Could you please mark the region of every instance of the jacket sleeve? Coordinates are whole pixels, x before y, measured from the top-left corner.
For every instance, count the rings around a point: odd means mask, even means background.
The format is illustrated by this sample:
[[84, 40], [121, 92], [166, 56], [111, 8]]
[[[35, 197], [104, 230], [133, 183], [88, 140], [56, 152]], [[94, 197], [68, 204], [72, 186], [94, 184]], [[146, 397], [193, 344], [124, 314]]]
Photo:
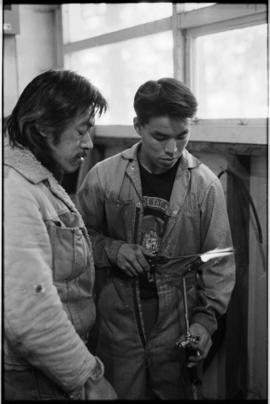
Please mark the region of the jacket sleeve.
[[[192, 322], [196, 322], [205, 326], [211, 334], [217, 329], [217, 319], [226, 312], [235, 282], [235, 265], [234, 254], [220, 258], [210, 260], [201, 266], [198, 287], [198, 297], [197, 304], [192, 313]], [[206, 252], [218, 248], [223, 248], [232, 247], [232, 243], [230, 227], [226, 207], [226, 203], [222, 186], [217, 177], [208, 188], [204, 194], [200, 204], [201, 214], [201, 232], [200, 236], [201, 242], [201, 251]]]
[[81, 185], [78, 192], [76, 201], [77, 207], [81, 214], [88, 230], [92, 242], [95, 265], [100, 268], [105, 268], [110, 266], [116, 262], [117, 254], [120, 247], [124, 242], [123, 240], [116, 240], [107, 236], [105, 228], [106, 224], [105, 203], [106, 198], [105, 189], [105, 185], [101, 183], [98, 170], [98, 164], [89, 171]]
[[30, 188], [32, 184], [18, 189], [16, 181], [5, 191], [4, 218], [5, 227], [4, 238], [5, 253], [4, 260], [4, 282], [5, 336], [8, 344], [16, 355], [38, 368], [59, 385], [65, 392], [70, 393], [84, 385], [87, 379], [95, 376], [97, 362], [95, 357], [91, 354], [76, 332], [63, 307], [52, 277], [52, 254], [49, 236], [41, 214], [37, 200]]

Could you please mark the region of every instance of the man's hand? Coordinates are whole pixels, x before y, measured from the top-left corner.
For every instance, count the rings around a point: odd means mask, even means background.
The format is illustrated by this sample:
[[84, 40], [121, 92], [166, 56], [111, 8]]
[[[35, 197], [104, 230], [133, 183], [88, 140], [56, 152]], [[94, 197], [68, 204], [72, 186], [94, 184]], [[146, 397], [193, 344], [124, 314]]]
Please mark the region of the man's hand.
[[83, 388], [84, 391], [83, 398], [83, 400], [115, 400], [117, 399], [117, 395], [111, 384], [104, 378], [106, 377], [102, 377], [101, 379], [97, 381], [93, 381], [89, 378]]
[[188, 367], [190, 367], [194, 366], [199, 362], [206, 358], [210, 349], [212, 342], [211, 336], [205, 327], [198, 323], [195, 323], [190, 325], [190, 331], [191, 335], [200, 337], [199, 338], [199, 342], [197, 343], [191, 343], [192, 348], [193, 348], [197, 351], [197, 355], [191, 356], [189, 356], [188, 361]]
[[137, 276], [139, 274], [145, 273], [150, 271], [150, 266], [147, 261], [144, 255], [146, 252], [142, 246], [135, 244], [130, 244], [124, 243], [119, 249], [116, 262], [116, 265], [121, 269], [128, 275], [131, 277]]

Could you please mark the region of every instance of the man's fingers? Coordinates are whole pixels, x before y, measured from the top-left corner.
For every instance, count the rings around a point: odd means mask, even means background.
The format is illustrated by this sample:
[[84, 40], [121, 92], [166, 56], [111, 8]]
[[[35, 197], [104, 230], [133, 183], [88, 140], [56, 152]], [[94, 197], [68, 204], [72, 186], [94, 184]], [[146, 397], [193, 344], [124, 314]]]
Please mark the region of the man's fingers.
[[135, 276], [142, 273], [150, 270], [150, 266], [147, 261], [143, 253], [143, 249], [140, 245], [124, 244], [120, 248], [118, 253], [117, 266], [131, 276]]
[[135, 257], [128, 256], [130, 257], [126, 258], [128, 257], [123, 257], [119, 263], [119, 267], [127, 273], [128, 275], [133, 276], [137, 276], [138, 274], [143, 272], [143, 270], [140, 265], [137, 261]]
[[188, 357], [188, 367], [194, 366], [195, 364], [204, 359], [204, 355], [202, 351], [200, 351], [198, 347], [192, 346], [192, 352]]
[[194, 348], [194, 354], [190, 355], [188, 359], [188, 367], [192, 367], [196, 365], [199, 362], [205, 359], [206, 359], [207, 356], [212, 344], [212, 342], [213, 341], [209, 340], [207, 342], [203, 339], [202, 339], [199, 344], [193, 344], [192, 342], [192, 348]]
[[150, 270], [150, 266], [141, 249], [137, 249], [136, 252], [135, 251], [137, 261], [140, 266], [143, 272], [144, 271], [149, 272]]
[[144, 269], [140, 263], [137, 258], [137, 256], [135, 256], [131, 264], [138, 274], [139, 273], [143, 273]]
[[137, 274], [140, 273], [140, 274], [150, 269], [150, 267], [144, 255], [140, 246], [136, 246], [132, 249], [132, 253], [128, 256], [128, 261], [129, 263], [133, 268], [136, 272]]
[[132, 277], [137, 276], [137, 274], [138, 274], [136, 270], [131, 263], [127, 262], [125, 262], [125, 263], [121, 269], [123, 269], [125, 273]]

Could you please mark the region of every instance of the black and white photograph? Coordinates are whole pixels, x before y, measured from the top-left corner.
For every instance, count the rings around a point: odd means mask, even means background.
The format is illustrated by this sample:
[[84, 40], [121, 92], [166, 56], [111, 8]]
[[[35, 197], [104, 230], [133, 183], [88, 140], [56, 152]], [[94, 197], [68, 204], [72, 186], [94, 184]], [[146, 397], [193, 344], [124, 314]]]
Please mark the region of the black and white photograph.
[[2, 166], [2, 204], [1, 359], [2, 379], [0, 394], [2, 402], [135, 401], [251, 401], [267, 403], [269, 396], [269, 274], [269, 83], [269, 2], [183, 2], [64, 2], [52, 3], [4, 1], [2, 5]]

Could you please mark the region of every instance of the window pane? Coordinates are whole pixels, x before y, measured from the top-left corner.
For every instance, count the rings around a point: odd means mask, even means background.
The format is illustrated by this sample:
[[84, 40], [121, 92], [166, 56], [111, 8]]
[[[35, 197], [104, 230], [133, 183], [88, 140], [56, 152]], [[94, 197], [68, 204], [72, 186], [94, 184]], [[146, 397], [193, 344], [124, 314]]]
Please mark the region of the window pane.
[[259, 118], [266, 117], [267, 113], [267, 31], [266, 24], [229, 31], [221, 33], [204, 36], [196, 39], [196, 93], [199, 103], [198, 118]]
[[172, 3], [145, 3], [123, 3], [117, 4], [95, 3], [65, 4], [62, 6], [63, 20], [64, 43], [66, 43], [80, 40], [129, 27], [140, 24], [168, 17], [172, 15]]
[[144, 82], [151, 79], [157, 79], [167, 76], [173, 77], [173, 49], [172, 32], [167, 32], [121, 42], [114, 44], [89, 49], [81, 51], [65, 56], [65, 67], [72, 69], [85, 76], [99, 88], [107, 99], [110, 107], [106, 113], [97, 123], [102, 124], [132, 124], [134, 115], [133, 104], [133, 98], [138, 87]]
[[181, 12], [191, 11], [192, 10], [206, 7], [211, 6], [217, 3], [176, 3], [177, 7], [177, 9]]

